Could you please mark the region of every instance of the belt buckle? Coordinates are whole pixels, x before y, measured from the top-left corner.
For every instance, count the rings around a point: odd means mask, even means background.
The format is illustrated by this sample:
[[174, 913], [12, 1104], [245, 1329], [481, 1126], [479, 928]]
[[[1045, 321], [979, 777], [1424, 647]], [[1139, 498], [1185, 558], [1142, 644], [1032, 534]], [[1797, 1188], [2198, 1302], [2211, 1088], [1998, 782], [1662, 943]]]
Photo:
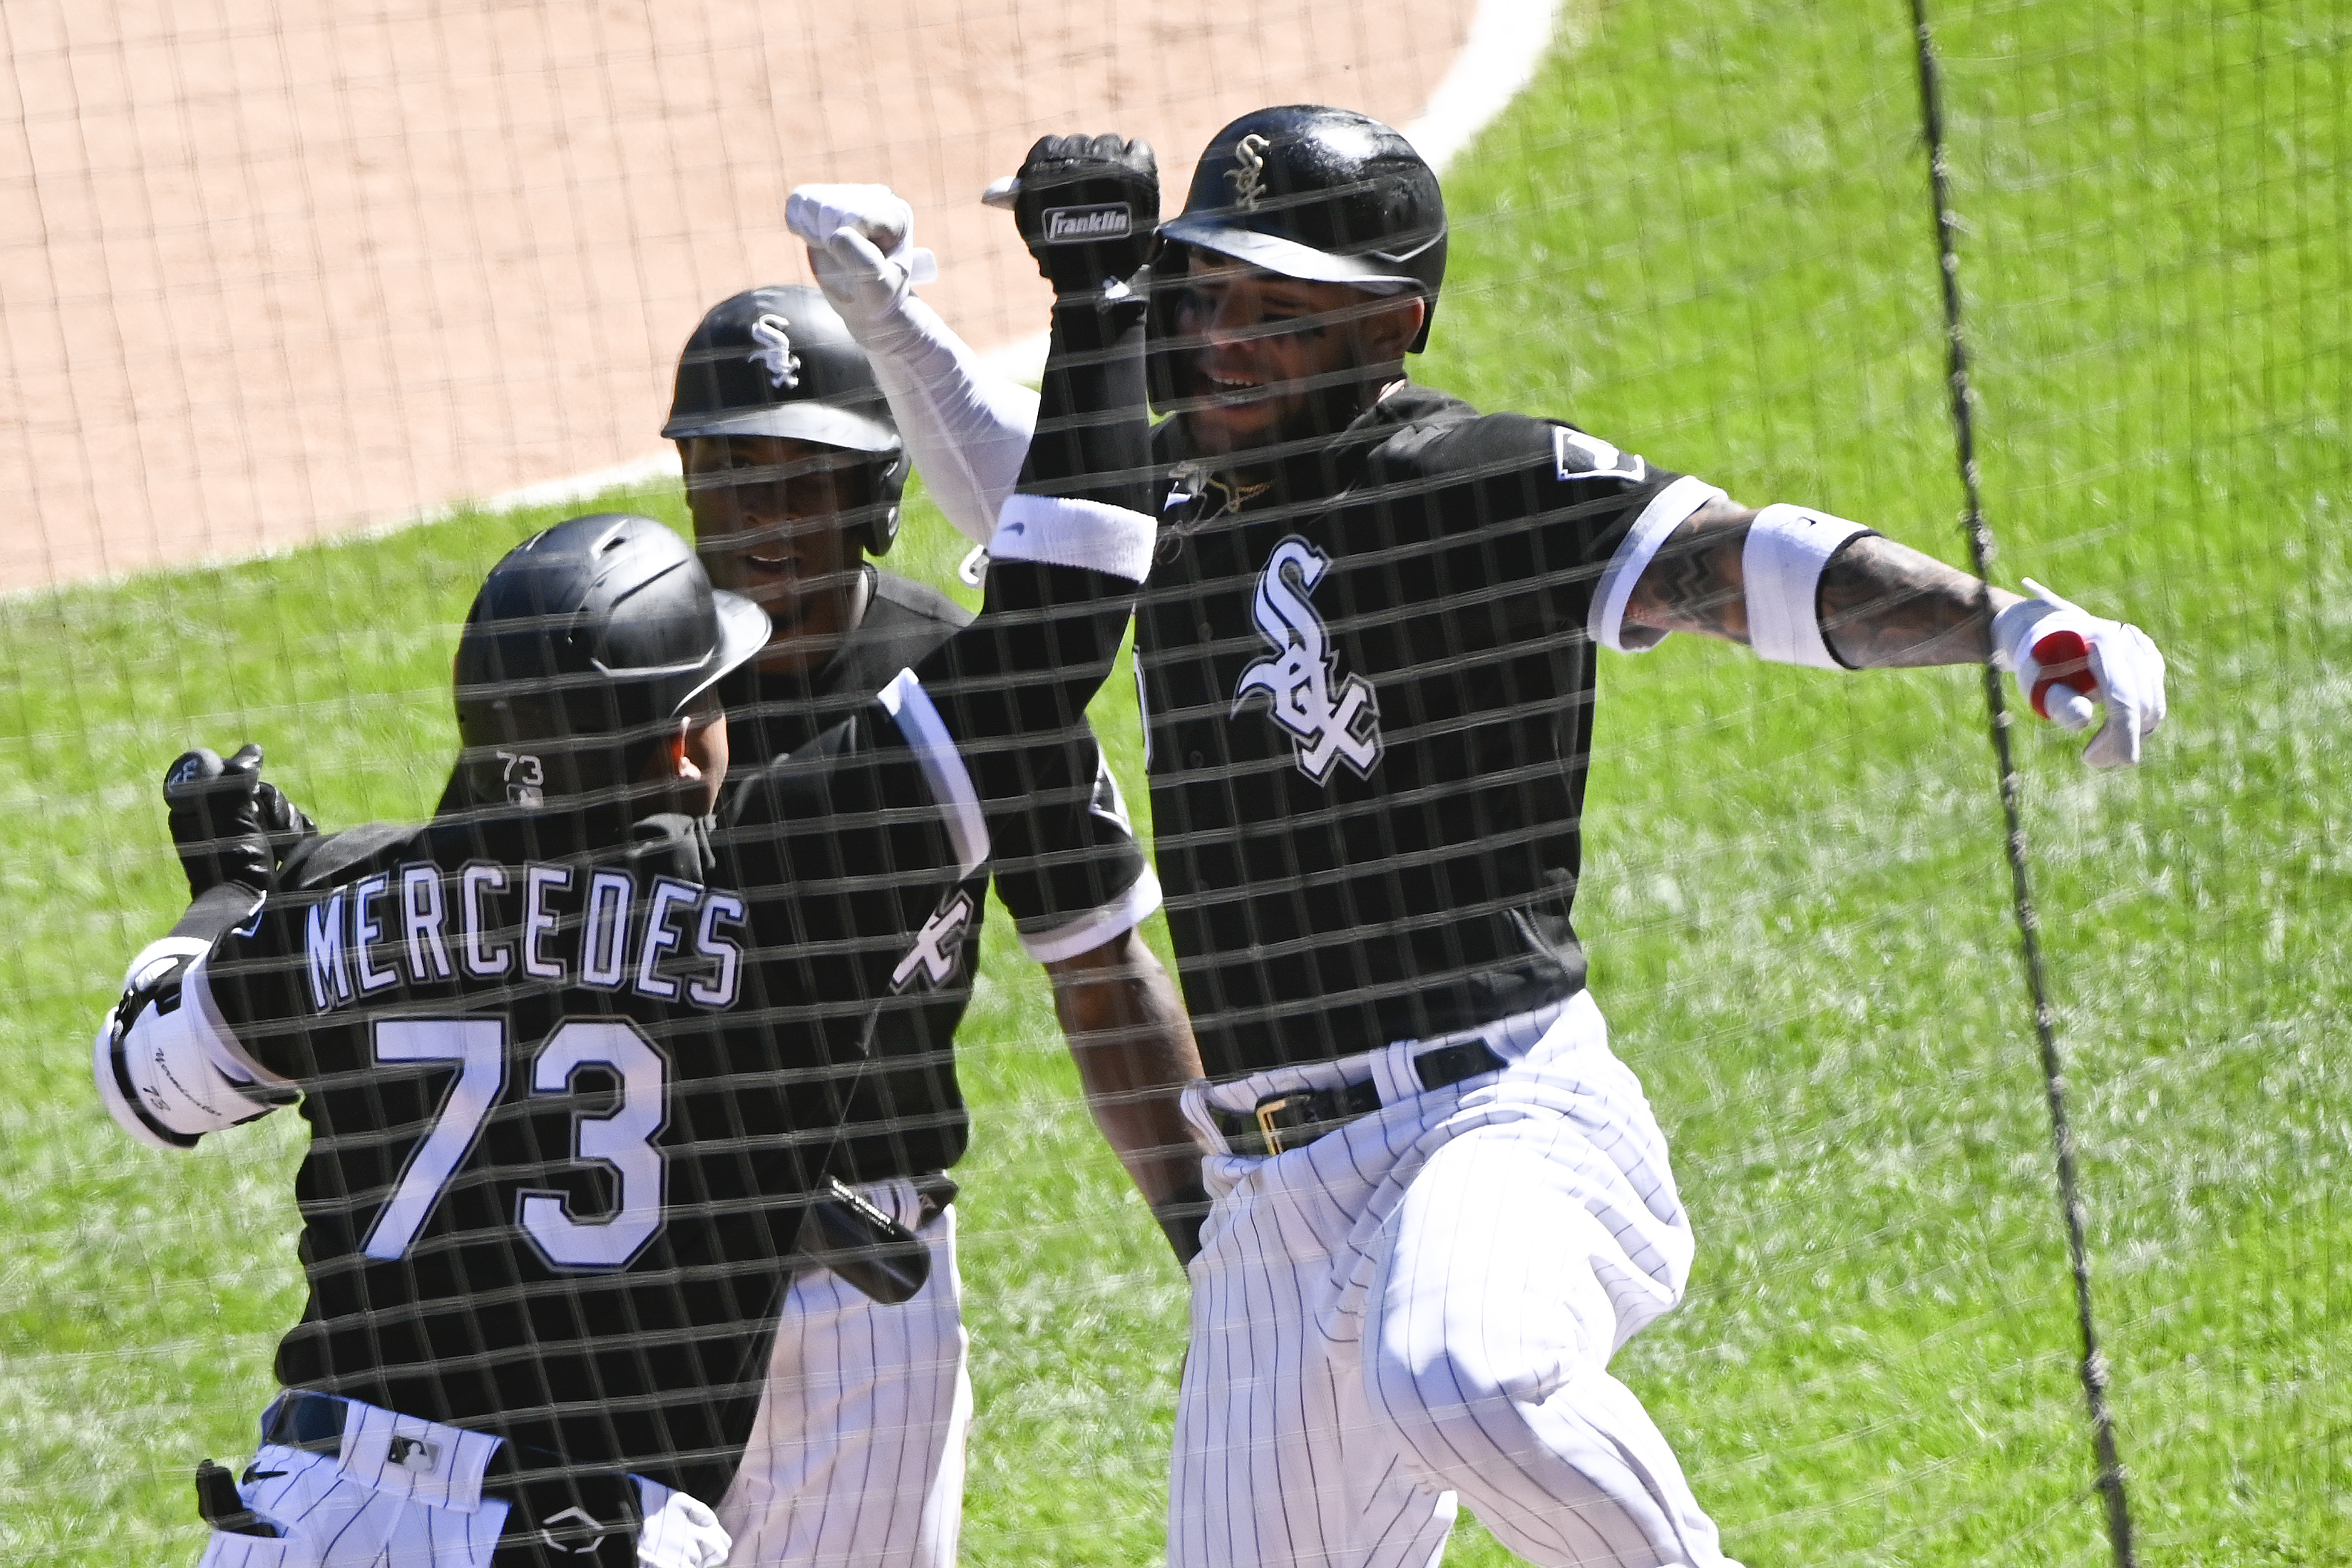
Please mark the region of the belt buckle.
[[1255, 1109], [1255, 1118], [1270, 1157], [1285, 1152], [1280, 1129], [1275, 1119], [1276, 1115], [1290, 1106], [1292, 1096], [1285, 1095], [1261, 1100]]

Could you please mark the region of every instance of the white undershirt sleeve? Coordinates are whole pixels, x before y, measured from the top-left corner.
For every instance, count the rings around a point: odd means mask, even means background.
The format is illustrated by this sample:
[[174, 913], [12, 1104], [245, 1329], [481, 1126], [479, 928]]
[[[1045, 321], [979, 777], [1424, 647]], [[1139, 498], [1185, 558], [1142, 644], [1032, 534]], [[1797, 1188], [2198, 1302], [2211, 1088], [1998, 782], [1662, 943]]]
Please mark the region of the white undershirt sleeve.
[[933, 499], [958, 531], [984, 546], [994, 533], [1003, 502], [1013, 493], [1036, 424], [1038, 393], [993, 370], [926, 303], [910, 291], [904, 293], [884, 320], [868, 327], [852, 323], [852, 331], [867, 351], [909, 456]]

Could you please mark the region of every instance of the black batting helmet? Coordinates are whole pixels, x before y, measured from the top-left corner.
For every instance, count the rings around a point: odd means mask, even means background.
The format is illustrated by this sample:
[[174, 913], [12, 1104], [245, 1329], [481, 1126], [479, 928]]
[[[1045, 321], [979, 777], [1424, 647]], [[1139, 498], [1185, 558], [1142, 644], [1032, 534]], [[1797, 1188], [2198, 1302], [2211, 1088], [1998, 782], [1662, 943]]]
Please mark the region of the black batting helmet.
[[908, 466], [897, 426], [866, 354], [820, 289], [806, 286], [764, 286], [733, 296], [709, 310], [688, 340], [677, 366], [672, 409], [661, 433], [667, 439], [739, 435], [787, 437], [869, 455], [875, 477], [874, 512], [859, 521], [867, 551], [877, 555], [889, 550], [898, 530], [900, 502]]
[[715, 682], [761, 650], [771, 633], [766, 613], [745, 596], [713, 589], [693, 550], [675, 532], [647, 517], [602, 512], [561, 522], [514, 548], [489, 572], [469, 611], [453, 666], [457, 719], [473, 798], [530, 806], [569, 804], [629, 785], [638, 775], [654, 742], [673, 730], [679, 717], [715, 704]]
[[1434, 172], [1402, 134], [1377, 120], [1351, 110], [1316, 105], [1291, 105], [1254, 110], [1218, 132], [1198, 163], [1182, 211], [1160, 228], [1162, 239], [1235, 258], [1285, 277], [1416, 292], [1428, 308], [1420, 332], [1407, 352], [1423, 349], [1446, 266], [1447, 227], [1442, 195]]

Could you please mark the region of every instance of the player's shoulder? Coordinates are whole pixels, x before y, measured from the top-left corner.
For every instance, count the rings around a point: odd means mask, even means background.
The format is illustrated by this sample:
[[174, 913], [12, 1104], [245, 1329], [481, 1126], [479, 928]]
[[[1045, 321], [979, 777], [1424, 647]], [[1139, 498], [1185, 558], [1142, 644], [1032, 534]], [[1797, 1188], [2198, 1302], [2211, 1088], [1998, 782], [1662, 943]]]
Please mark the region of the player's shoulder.
[[879, 620], [885, 627], [899, 624], [945, 627], [949, 633], [972, 623], [975, 613], [932, 587], [899, 574], [877, 568], [872, 603], [867, 613], [869, 621]]
[[826, 668], [820, 680], [821, 694], [828, 698], [867, 698], [906, 668], [916, 664], [974, 619], [972, 613], [938, 591], [909, 579], [877, 568], [874, 573], [874, 585], [865, 616]]
[[1519, 473], [1549, 484], [1628, 489], [1651, 485], [1660, 472], [1641, 455], [1564, 421], [1510, 412], [1481, 413], [1461, 399], [1414, 388], [1419, 395], [1404, 410], [1410, 420], [1380, 450], [1384, 465], [1405, 466], [1430, 479], [1473, 479]]
[[375, 823], [304, 839], [288, 853], [276, 879], [280, 890], [294, 891], [331, 888], [406, 861], [430, 858], [422, 843], [425, 830], [415, 825]]

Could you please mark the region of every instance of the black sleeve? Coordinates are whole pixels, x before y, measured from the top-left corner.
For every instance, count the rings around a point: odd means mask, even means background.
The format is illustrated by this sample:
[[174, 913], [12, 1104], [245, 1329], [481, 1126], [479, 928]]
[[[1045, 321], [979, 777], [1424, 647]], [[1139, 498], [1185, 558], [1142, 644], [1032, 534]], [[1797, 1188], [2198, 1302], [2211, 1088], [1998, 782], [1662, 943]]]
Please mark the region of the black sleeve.
[[1424, 481], [1445, 493], [1444, 529], [1450, 539], [1489, 553], [1488, 580], [1516, 589], [1534, 589], [1543, 606], [1539, 618], [1548, 631], [1600, 630], [1601, 613], [1622, 575], [1628, 590], [1663, 538], [1717, 490], [1563, 423], [1494, 414], [1454, 426], [1440, 439], [1412, 454]]
[[1081, 726], [1055, 752], [1052, 773], [1022, 811], [1002, 813], [992, 819], [995, 884], [1026, 952], [1050, 963], [1091, 949], [1137, 924], [1158, 905], [1158, 890], [1121, 796], [1090, 727]]
[[966, 758], [982, 797], [992, 809], [1021, 800], [1050, 782], [1066, 735], [1083, 725], [1084, 707], [1109, 672], [1149, 562], [1155, 484], [1143, 365], [1145, 284], [1129, 294], [1056, 300], [1035, 432], [992, 544], [981, 616], [916, 667], [915, 672]]

